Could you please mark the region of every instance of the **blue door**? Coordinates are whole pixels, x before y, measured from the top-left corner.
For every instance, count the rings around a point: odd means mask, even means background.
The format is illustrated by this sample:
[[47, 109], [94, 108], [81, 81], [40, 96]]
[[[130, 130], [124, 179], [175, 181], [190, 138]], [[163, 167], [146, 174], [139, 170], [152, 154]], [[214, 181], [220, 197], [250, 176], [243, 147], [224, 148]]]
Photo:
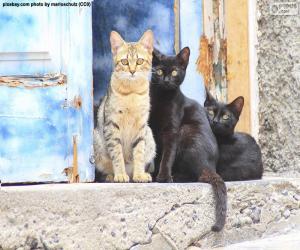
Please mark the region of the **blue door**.
[[[25, 182], [64, 181], [68, 179], [62, 173], [66, 167], [78, 166], [80, 181], [93, 181], [93, 168], [89, 162], [92, 146], [92, 52], [91, 9], [87, 7], [83, 8], [23, 8], [2, 8], [0, 15], [0, 152], [0, 181], [5, 182]], [[73, 155], [75, 143], [78, 154]]]

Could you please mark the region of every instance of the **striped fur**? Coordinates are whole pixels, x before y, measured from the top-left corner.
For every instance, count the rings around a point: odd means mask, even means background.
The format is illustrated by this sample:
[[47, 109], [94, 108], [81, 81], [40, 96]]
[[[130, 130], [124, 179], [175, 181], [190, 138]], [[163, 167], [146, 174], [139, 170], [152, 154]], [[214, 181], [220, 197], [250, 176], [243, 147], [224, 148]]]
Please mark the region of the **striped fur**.
[[94, 131], [94, 141], [95, 161], [97, 169], [107, 176], [107, 181], [122, 182], [127, 182], [131, 179], [135, 182], [151, 182], [151, 175], [145, 171], [155, 156], [155, 144], [151, 130], [148, 125], [148, 119], [150, 107], [149, 88], [149, 78], [151, 70], [153, 43], [153, 35], [151, 31], [146, 31], [138, 43], [127, 43], [121, 38], [119, 34], [113, 31], [111, 34], [111, 42], [112, 50], [115, 66], [114, 72], [112, 74], [108, 91], [101, 103], [98, 110], [98, 115], [97, 126]]

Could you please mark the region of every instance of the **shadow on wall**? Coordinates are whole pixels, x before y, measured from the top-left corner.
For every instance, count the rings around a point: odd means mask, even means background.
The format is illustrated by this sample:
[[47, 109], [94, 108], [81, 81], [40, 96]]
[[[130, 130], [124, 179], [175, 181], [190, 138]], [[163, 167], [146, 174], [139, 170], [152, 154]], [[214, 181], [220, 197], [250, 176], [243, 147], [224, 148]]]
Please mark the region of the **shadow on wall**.
[[174, 2], [173, 0], [157, 0], [147, 1], [125, 0], [115, 1], [104, 0], [100, 1], [94, 1], [92, 14], [93, 24], [93, 66], [94, 88], [94, 105], [98, 105], [101, 97], [105, 94], [107, 86], [110, 80], [110, 76], [112, 71], [112, 61], [109, 38], [111, 30], [119, 32], [126, 41], [137, 41], [141, 36], [145, 30], [149, 29], [153, 30], [155, 38], [155, 46], [164, 53], [169, 54], [175, 53], [174, 49], [175, 33]]

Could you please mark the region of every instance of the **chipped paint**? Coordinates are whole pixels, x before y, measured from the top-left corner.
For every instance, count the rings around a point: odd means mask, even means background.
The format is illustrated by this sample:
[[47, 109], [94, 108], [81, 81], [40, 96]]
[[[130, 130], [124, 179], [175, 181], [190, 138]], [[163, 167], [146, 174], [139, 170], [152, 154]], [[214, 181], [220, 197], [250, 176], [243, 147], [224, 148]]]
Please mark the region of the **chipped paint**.
[[81, 96], [75, 96], [72, 103], [73, 103], [73, 107], [79, 109], [82, 107], [82, 100]]
[[66, 75], [62, 74], [53, 75], [49, 74], [42, 76], [25, 76], [27, 75], [19, 76], [0, 76], [0, 86], [15, 87], [22, 87], [27, 89], [42, 88], [58, 86], [62, 85], [67, 83], [67, 79]]
[[[218, 49], [217, 60], [214, 60], [213, 55], [214, 55], [213, 50], [214, 52], [215, 47], [213, 42], [209, 42], [206, 36], [202, 35], [200, 39], [200, 49], [199, 56], [197, 60], [197, 69], [199, 73], [201, 73], [204, 79], [205, 86], [209, 89], [217, 88], [215, 87], [220, 85], [222, 89], [225, 88], [226, 90], [226, 80], [228, 80], [227, 75], [227, 43], [226, 39], [220, 39], [220, 48]], [[221, 99], [225, 99], [224, 95]]]
[[73, 167], [69, 167], [65, 168], [62, 172], [62, 174], [64, 174], [68, 179], [68, 183], [71, 183], [73, 178]]
[[227, 100], [227, 41], [225, 35], [225, 20], [224, 0], [203, 0], [203, 15], [204, 33], [200, 40], [200, 54], [197, 61], [197, 67], [199, 72], [203, 75], [205, 84], [207, 88], [211, 91], [213, 95], [217, 97], [217, 99], [226, 102]]
[[201, 73], [204, 79], [205, 86], [208, 87], [209, 87], [212, 81], [212, 53], [213, 45], [209, 43], [209, 42], [206, 36], [204, 35], [202, 35], [200, 39], [200, 49], [199, 56], [196, 63], [198, 72]]

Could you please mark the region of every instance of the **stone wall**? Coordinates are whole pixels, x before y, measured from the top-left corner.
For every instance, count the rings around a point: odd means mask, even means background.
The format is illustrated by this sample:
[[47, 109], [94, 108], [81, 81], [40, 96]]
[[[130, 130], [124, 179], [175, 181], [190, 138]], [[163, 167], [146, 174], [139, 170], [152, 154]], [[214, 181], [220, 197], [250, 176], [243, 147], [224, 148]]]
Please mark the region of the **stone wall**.
[[259, 142], [262, 148], [265, 172], [273, 172], [289, 174], [300, 174], [300, 14], [291, 16], [281, 15], [272, 15], [270, 5], [275, 2], [297, 2], [297, 0], [286, 0], [282, 1], [266, 0], [257, 0], [258, 38], [258, 45], [257, 49], [258, 61], [257, 67], [259, 91]]

